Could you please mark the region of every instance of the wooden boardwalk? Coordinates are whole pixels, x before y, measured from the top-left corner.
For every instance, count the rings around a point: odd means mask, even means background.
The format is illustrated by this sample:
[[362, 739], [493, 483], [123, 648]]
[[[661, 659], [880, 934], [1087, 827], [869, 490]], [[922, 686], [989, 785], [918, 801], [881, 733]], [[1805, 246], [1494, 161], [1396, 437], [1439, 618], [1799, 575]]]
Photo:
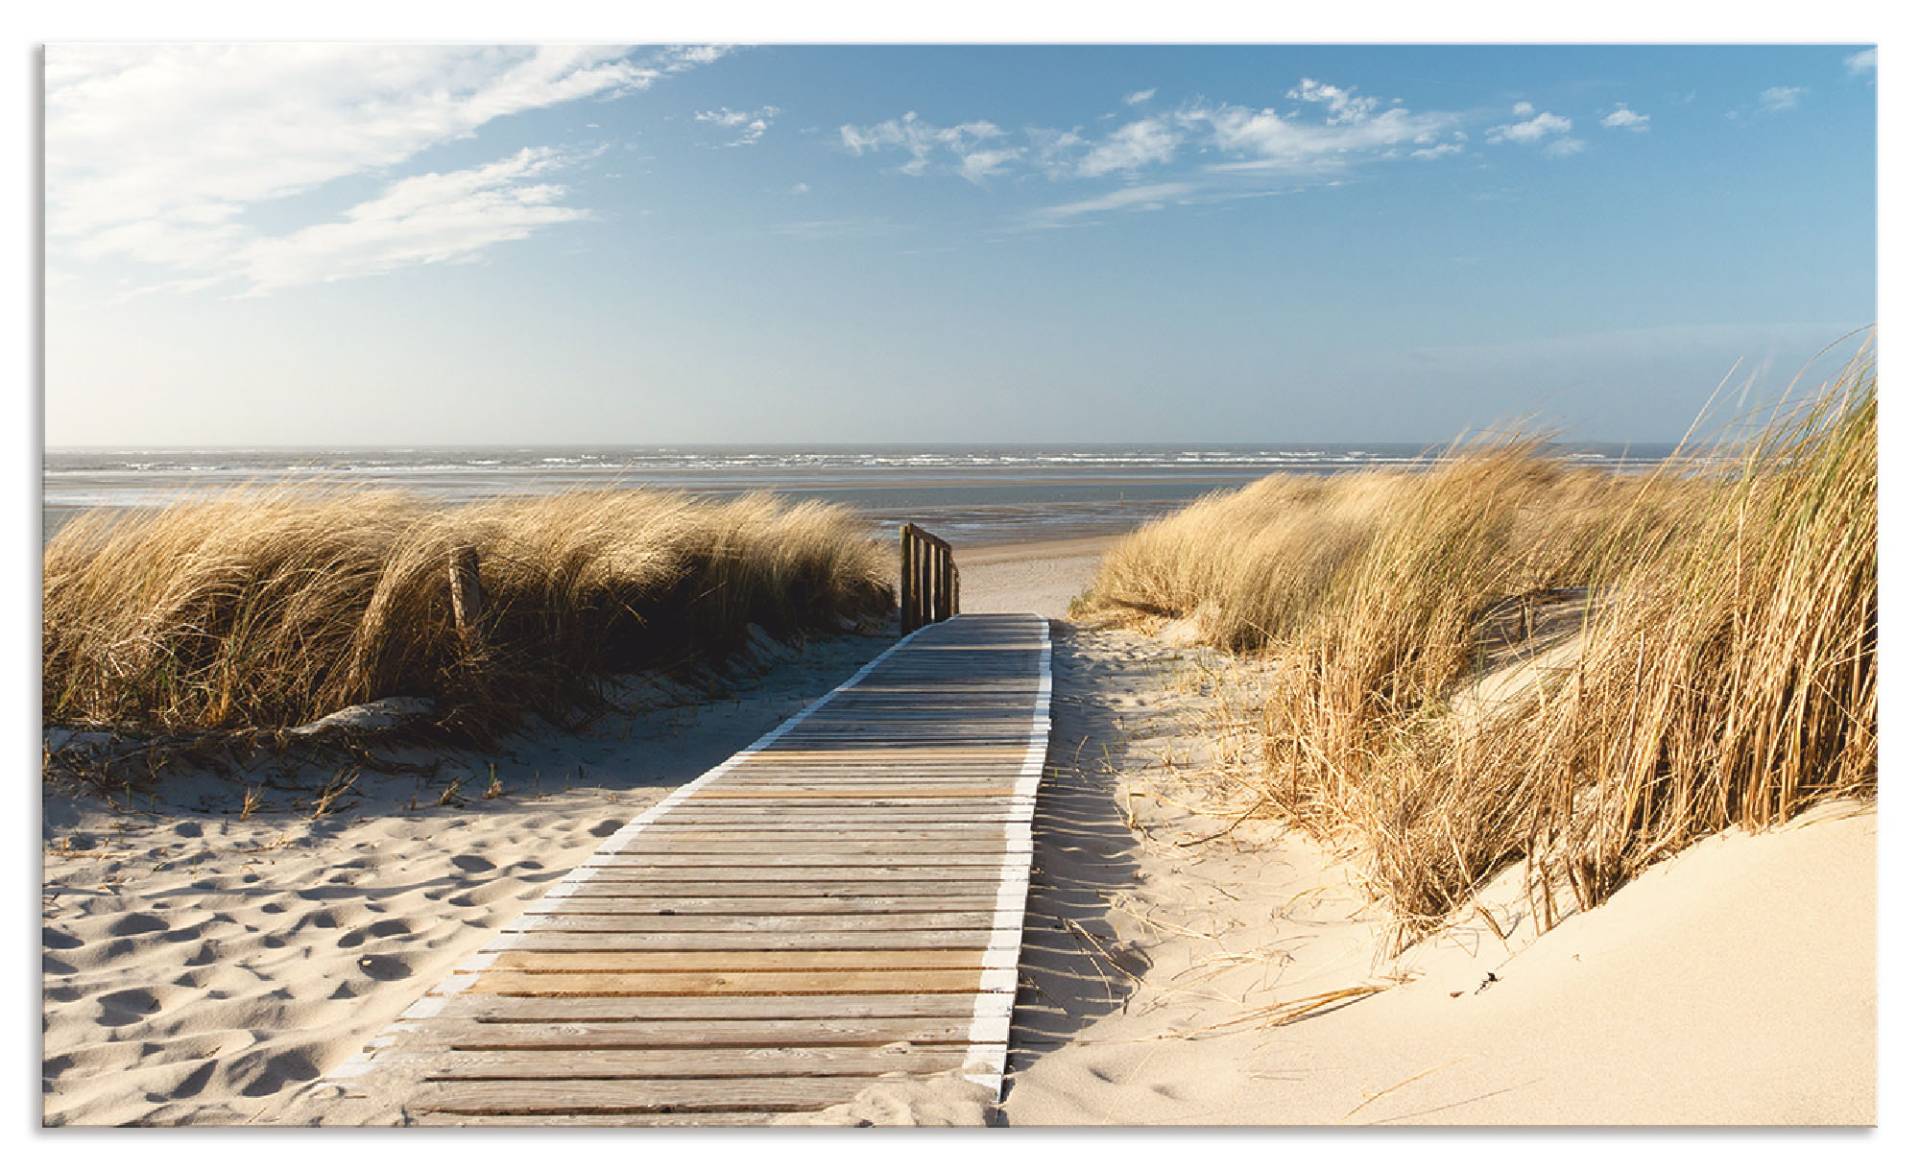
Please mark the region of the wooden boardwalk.
[[754, 1124], [847, 1102], [885, 1075], [962, 1078], [1000, 1090], [1014, 996], [1031, 854], [1031, 817], [1049, 732], [1050, 647], [1046, 622], [1035, 615], [966, 615], [919, 629], [767, 737], [645, 810], [329, 1080], [352, 1091], [373, 1073], [402, 1102], [406, 1120], [432, 1124]]

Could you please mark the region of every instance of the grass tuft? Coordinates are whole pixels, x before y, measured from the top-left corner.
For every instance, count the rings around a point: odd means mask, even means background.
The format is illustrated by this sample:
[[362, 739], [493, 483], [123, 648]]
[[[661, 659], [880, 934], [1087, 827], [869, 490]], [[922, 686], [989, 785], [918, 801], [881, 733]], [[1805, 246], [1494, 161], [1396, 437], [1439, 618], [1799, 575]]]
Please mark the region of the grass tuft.
[[[1316, 832], [1361, 835], [1373, 859], [1371, 879], [1413, 938], [1448, 918], [1497, 870], [1524, 861], [1544, 920], [1599, 901], [1654, 861], [1711, 832], [1780, 824], [1822, 797], [1873, 792], [1877, 757], [1877, 373], [1869, 351], [1839, 380], [1778, 418], [1731, 463], [1724, 451], [1683, 453], [1649, 474], [1573, 468], [1544, 455], [1538, 441], [1511, 437], [1464, 446], [1429, 472], [1368, 472], [1316, 480], [1282, 475], [1202, 502], [1141, 530], [1112, 550], [1080, 611], [1187, 620], [1204, 641], [1271, 660], [1263, 717], [1263, 780], [1273, 805]], [[1497, 703], [1463, 703], [1462, 696], [1499, 666], [1529, 670]]]
[[891, 603], [885, 554], [849, 511], [816, 502], [788, 504], [761, 494], [719, 504], [649, 491], [596, 491], [442, 506], [390, 491], [313, 492], [290, 487], [244, 490], [149, 512], [96, 511], [69, 521], [44, 550], [43, 713], [48, 723], [183, 731], [295, 726], [355, 704], [392, 696], [433, 697], [450, 729], [478, 732], [499, 729], [528, 709], [563, 717], [590, 702], [607, 674], [718, 661], [740, 645], [750, 623], [787, 637], [883, 614]]

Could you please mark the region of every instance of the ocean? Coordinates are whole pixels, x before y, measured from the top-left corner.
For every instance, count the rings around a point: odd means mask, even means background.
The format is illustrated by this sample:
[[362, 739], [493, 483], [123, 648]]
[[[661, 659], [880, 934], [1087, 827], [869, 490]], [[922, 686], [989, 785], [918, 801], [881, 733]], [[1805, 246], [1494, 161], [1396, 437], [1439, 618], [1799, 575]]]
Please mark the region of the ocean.
[[[1077, 537], [1124, 531], [1211, 492], [1232, 489], [1274, 473], [1325, 475], [1371, 468], [1429, 466], [1444, 449], [1411, 445], [1216, 444], [1079, 445], [967, 445], [381, 448], [55, 449], [45, 452], [43, 517], [48, 538], [75, 512], [95, 507], [140, 508], [250, 485], [298, 483], [322, 487], [393, 487], [448, 501], [587, 488], [650, 487], [716, 498], [761, 491], [845, 503], [870, 520], [879, 536], [910, 520], [956, 542], [979, 545]], [[1569, 460], [1632, 469], [1651, 465], [1671, 452], [1660, 445], [1562, 446], [1554, 451]]]

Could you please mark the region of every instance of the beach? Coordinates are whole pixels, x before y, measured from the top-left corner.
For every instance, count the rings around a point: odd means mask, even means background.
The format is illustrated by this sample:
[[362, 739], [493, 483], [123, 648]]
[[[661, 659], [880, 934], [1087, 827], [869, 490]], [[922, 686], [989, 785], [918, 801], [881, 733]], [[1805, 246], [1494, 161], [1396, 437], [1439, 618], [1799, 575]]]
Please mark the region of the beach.
[[1398, 955], [1386, 950], [1387, 915], [1359, 889], [1365, 859], [1267, 819], [1238, 819], [1251, 800], [1214, 734], [1214, 698], [1234, 685], [1231, 666], [1211, 654], [1126, 632], [1065, 630], [1057, 641], [1054, 743], [1036, 831], [1036, 871], [1005, 1118], [1019, 1125], [1870, 1125], [1875, 1122], [1875, 899], [1876, 814], [1870, 804], [1835, 802], [1769, 834], [1731, 833], [1696, 844], [1633, 882], [1604, 904], [1540, 934], [1510, 871], [1486, 885], [1473, 912]]
[[[324, 816], [313, 809], [335, 766], [274, 759], [240, 774], [173, 777], [161, 796], [108, 808], [96, 797], [45, 797], [42, 908], [44, 1121], [49, 1124], [245, 1124], [282, 1119], [319, 1077], [357, 1053], [375, 1034], [636, 813], [743, 747], [840, 681], [888, 643], [886, 637], [854, 636], [818, 643], [728, 687], [724, 698], [683, 692], [630, 717], [614, 713], [583, 730], [534, 727], [487, 753], [397, 749], [384, 757], [422, 772], [361, 768], [351, 792]], [[257, 812], [241, 814], [249, 787], [265, 793]]]
[[[1397, 957], [1384, 954], [1386, 915], [1359, 890], [1355, 859], [1269, 819], [1239, 819], [1246, 800], [1210, 722], [1235, 667], [1218, 653], [1127, 630], [1079, 629], [1062, 619], [1111, 537], [961, 549], [965, 609], [1031, 611], [1055, 618], [1055, 726], [1036, 826], [1035, 868], [1004, 1112], [1010, 1124], [1871, 1124], [1874, 1118], [1873, 903], [1849, 892], [1871, 888], [1876, 820], [1871, 805], [1834, 805], [1778, 832], [1705, 841], [1536, 940], [1523, 900], [1496, 880], [1482, 897], [1491, 918], [1467, 917]], [[43, 908], [45, 1120], [50, 1124], [238, 1124], [326, 1118], [313, 1086], [629, 818], [832, 686], [888, 642], [875, 635], [830, 639], [761, 663], [722, 699], [697, 696], [574, 732], [536, 726], [491, 753], [395, 752], [432, 776], [363, 771], [348, 800], [315, 817], [313, 768], [251, 772], [267, 799], [242, 818], [245, 781], [209, 775], [121, 807], [51, 794], [46, 801]], [[824, 1121], [932, 1122], [942, 1109], [886, 1089]]]

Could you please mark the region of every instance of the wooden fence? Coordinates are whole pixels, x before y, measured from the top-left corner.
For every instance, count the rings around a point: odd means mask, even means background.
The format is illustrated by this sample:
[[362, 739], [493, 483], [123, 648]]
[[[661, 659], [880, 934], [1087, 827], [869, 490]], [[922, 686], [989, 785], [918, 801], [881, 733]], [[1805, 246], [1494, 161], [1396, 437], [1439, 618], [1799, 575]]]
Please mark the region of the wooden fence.
[[920, 627], [945, 620], [959, 613], [960, 580], [951, 545], [913, 524], [905, 524], [900, 529], [901, 586], [900, 590], [901, 632], [903, 636]]

